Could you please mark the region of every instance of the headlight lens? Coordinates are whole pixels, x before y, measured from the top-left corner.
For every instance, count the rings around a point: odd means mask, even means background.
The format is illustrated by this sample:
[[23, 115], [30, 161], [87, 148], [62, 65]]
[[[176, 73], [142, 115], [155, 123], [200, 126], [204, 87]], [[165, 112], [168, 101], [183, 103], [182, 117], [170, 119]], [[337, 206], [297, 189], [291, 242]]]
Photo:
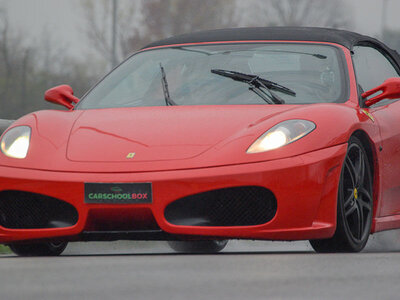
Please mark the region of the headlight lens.
[[19, 126], [11, 129], [5, 133], [1, 141], [0, 146], [2, 153], [9, 157], [20, 159], [24, 159], [28, 152], [30, 141], [31, 131], [30, 127], [26, 126]]
[[312, 131], [317, 127], [313, 122], [305, 120], [287, 120], [276, 125], [270, 129], [261, 136], [248, 148], [247, 153], [258, 153], [276, 149], [293, 142], [303, 137]]

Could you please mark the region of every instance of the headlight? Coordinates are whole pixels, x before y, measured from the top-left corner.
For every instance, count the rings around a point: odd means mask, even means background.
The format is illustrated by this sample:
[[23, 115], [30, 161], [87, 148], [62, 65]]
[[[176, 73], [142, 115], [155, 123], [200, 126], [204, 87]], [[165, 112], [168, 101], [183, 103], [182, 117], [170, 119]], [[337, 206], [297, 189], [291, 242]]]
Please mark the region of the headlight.
[[26, 126], [19, 126], [11, 129], [5, 133], [1, 141], [0, 147], [3, 154], [9, 157], [21, 159], [24, 159], [26, 156], [29, 148], [31, 131], [30, 127]]
[[257, 139], [252, 145], [248, 148], [247, 153], [258, 153], [276, 149], [293, 142], [303, 137], [312, 131], [317, 127], [313, 122], [305, 120], [288, 120], [278, 124], [274, 126]]

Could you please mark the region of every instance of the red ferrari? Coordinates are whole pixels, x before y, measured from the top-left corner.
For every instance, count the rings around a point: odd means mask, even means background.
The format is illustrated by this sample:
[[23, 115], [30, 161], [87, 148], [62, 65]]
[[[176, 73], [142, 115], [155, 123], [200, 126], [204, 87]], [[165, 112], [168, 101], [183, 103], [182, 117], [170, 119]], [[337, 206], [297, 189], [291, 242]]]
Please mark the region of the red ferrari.
[[64, 85], [48, 90], [45, 95], [46, 100], [66, 106], [68, 111], [47, 110], [31, 113], [12, 123], [0, 137], [0, 243], [8, 244], [17, 255], [59, 255], [70, 241], [141, 240], [168, 240], [173, 250], [189, 252], [216, 252], [222, 250], [229, 239], [308, 240], [317, 252], [357, 252], [363, 249], [371, 233], [400, 227], [400, 101], [400, 56], [376, 39], [346, 31], [321, 28], [277, 28], [228, 29], [201, 32], [174, 37], [153, 43], [131, 56], [96, 85], [80, 100], [74, 96], [71, 87]]

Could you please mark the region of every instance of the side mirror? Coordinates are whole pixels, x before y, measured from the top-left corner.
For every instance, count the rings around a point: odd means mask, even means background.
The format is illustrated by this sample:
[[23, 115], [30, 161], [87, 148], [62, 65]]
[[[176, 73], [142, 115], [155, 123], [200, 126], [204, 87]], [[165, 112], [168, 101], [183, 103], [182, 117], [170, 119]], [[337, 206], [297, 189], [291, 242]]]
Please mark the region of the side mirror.
[[362, 94], [362, 98], [366, 98], [370, 96], [379, 92], [381, 92], [381, 93], [365, 101], [365, 105], [368, 107], [384, 99], [395, 99], [400, 98], [400, 78], [394, 77], [396, 78], [389, 78], [382, 84], [377, 87], [370, 90]]
[[71, 109], [75, 106], [73, 105], [79, 102], [79, 99], [73, 95], [73, 89], [68, 85], [61, 85], [50, 89], [46, 91], [44, 97], [47, 101], [67, 107], [69, 109]]

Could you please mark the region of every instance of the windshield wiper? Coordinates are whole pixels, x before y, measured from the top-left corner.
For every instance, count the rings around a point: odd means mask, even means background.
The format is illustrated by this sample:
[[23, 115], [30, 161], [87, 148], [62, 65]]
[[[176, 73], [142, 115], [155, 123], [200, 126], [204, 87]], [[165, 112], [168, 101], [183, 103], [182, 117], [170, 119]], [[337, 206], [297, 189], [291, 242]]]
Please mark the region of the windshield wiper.
[[[216, 69], [212, 69], [211, 72], [218, 75], [230, 78], [236, 81], [243, 82], [247, 83], [250, 86], [249, 89], [260, 97], [266, 102], [270, 104], [284, 104], [285, 102], [284, 100], [277, 96], [268, 88], [261, 82], [258, 76], [251, 77], [244, 74], [242, 75], [246, 75], [241, 77], [242, 73], [237, 74], [237, 72]], [[259, 88], [262, 87], [263, 89]]]
[[[236, 81], [248, 83], [251, 87], [250, 89], [261, 97], [267, 102], [271, 102], [265, 99], [265, 97], [262, 97], [260, 93], [267, 95], [272, 102], [276, 104], [281, 104], [285, 103], [284, 100], [279, 97], [270, 90], [275, 90], [292, 96], [296, 96], [296, 93], [292, 90], [286, 87], [272, 81], [262, 78], [257, 75], [251, 74], [247, 74], [234, 71], [218, 69], [212, 69], [211, 72], [218, 75], [230, 78]], [[265, 89], [260, 89], [261, 86]]]
[[268, 50], [266, 51], [273, 52], [282, 53], [280, 52], [287, 53], [300, 54], [312, 56], [319, 59], [327, 59], [327, 56], [322, 54], [317, 53], [313, 53], [303, 52], [295, 51], [277, 50]]
[[170, 97], [168, 86], [168, 83], [166, 77], [165, 71], [161, 63], [160, 62], [161, 76], [162, 74], [161, 78], [163, 90], [165, 101], [167, 106], [177, 105]]
[[299, 54], [312, 56], [319, 59], [327, 59], [327, 56], [322, 54], [317, 53], [313, 53], [297, 51], [281, 50], [283, 49], [275, 50], [268, 50], [264, 49], [264, 50], [257, 49], [257, 50], [233, 50], [222, 52], [214, 53], [217, 54], [224, 54], [238, 52], [253, 52], [251, 53], [258, 52], [265, 52], [284, 53]]

